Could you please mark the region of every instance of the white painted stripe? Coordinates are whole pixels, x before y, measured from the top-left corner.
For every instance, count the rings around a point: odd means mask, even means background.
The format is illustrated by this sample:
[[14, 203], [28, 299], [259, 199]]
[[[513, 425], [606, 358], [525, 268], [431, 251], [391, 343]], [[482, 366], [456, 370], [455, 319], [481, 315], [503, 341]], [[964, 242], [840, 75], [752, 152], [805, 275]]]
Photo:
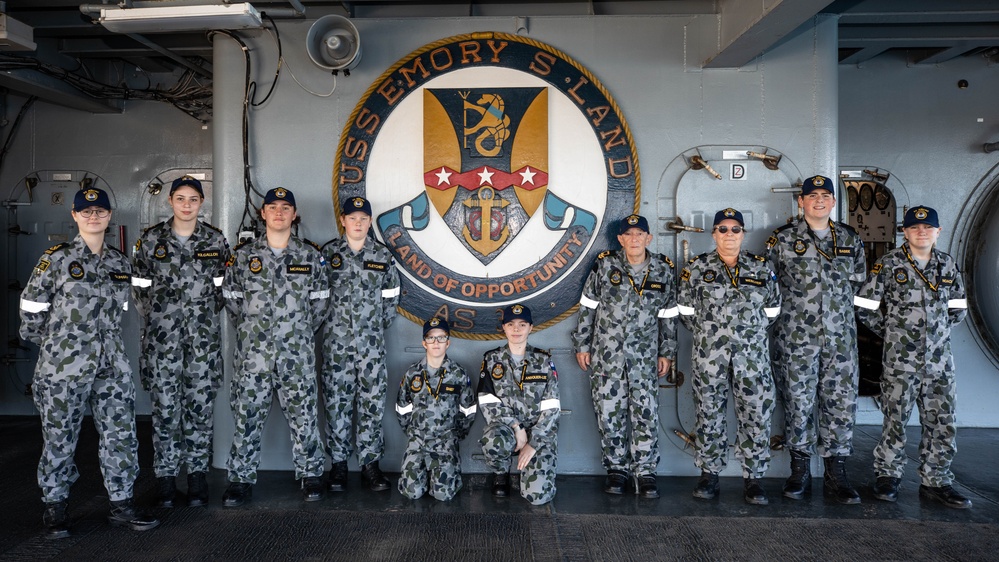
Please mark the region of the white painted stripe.
[[680, 315], [693, 315], [695, 312], [695, 308], [681, 305], [677, 305], [677, 308]]
[[584, 293], [580, 298], [579, 304], [584, 307], [588, 308], [593, 309], [597, 308], [599, 306], [599, 302], [595, 300], [588, 298]]
[[37, 313], [49, 310], [51, 303], [47, 303], [32, 301], [24, 299], [20, 299], [20, 309], [26, 312], [33, 313]]
[[488, 404], [496, 403], [500, 403], [500, 399], [493, 394], [480, 394], [478, 397], [478, 402], [480, 406]]
[[216, 287], [221, 287], [223, 283], [224, 279], [224, 277], [215, 277], [214, 279], [213, 277], [213, 282]]
[[765, 307], [764, 310], [768, 318], [773, 318], [779, 315], [781, 308], [779, 307]]
[[223, 290], [223, 297], [227, 299], [243, 299], [243, 291], [235, 291]]
[[413, 411], [414, 408], [413, 403], [403, 407], [401, 407], [397, 404], [395, 407], [396, 412], [401, 415], [406, 415]]
[[948, 302], [948, 308], [963, 309], [967, 309], [967, 299], [949, 299]]
[[477, 406], [474, 404], [467, 408], [459, 406], [460, 410], [464, 415], [468, 416], [476, 414], [477, 410]]
[[854, 302], [855, 306], [871, 310], [879, 310], [881, 302], [857, 296], [854, 296]]
[[386, 289], [382, 290], [382, 298], [393, 298], [399, 295], [401, 290], [400, 286], [392, 289]]
[[560, 409], [560, 399], [546, 399], [541, 401], [539, 406], [541, 410], [554, 409]]
[[678, 307], [675, 306], [668, 309], [660, 309], [657, 314], [657, 317], [667, 319], [676, 317], [679, 313]]
[[151, 279], [132, 277], [132, 285], [136, 287], [142, 288], [146, 288], [150, 287], [152, 283]]
[[314, 291], [310, 292], [309, 296], [311, 300], [322, 299], [328, 299], [330, 296], [330, 290], [326, 290], [318, 291]]

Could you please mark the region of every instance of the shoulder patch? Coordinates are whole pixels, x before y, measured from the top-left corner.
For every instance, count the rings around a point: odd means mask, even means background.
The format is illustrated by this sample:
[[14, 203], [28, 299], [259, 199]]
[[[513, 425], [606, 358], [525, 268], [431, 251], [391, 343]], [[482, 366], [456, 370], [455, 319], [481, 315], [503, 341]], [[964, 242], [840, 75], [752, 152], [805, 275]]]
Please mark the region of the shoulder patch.
[[667, 265], [670, 269], [674, 269], [675, 265], [673, 261], [667, 256], [663, 255], [663, 260]]
[[215, 231], [220, 234], [224, 234], [221, 229], [218, 228], [211, 224], [204, 222], [202, 222], [203, 225], [208, 228]]
[[847, 233], [854, 236], [858, 235], [858, 231], [850, 225], [840, 222], [835, 223], [842, 228]]
[[748, 252], [745, 252], [748, 258], [754, 259], [761, 262], [765, 262], [767, 259], [763, 256]]
[[165, 225], [165, 222], [159, 222], [148, 227], [143, 230], [141, 236], [144, 237], [153, 230]]
[[308, 245], [312, 246], [312, 247], [321, 252], [322, 250], [320, 246], [314, 242], [308, 239], [303, 238], [302, 240]]
[[884, 265], [880, 262], [879, 262], [875, 264], [871, 270], [871, 274], [876, 275], [878, 275], [882, 269]]
[[781, 232], [788, 229], [793, 227], [795, 223], [793, 222], [789, 222], [777, 228], [773, 231], [773, 234], [776, 235]]
[[766, 247], [769, 249], [776, 245], [778, 241], [777, 237], [776, 236], [776, 231], [775, 234], [768, 238], [767, 242], [766, 243]]
[[57, 251], [65, 249], [71, 245], [68, 243], [61, 243], [51, 247], [47, 249], [44, 253], [48, 255], [51, 255]]
[[599, 253], [597, 257], [597, 259], [603, 259], [613, 254], [613, 251], [609, 250], [605, 250], [605, 251]]
[[692, 258], [687, 263], [692, 264], [700, 260], [706, 260], [710, 254], [710, 252], [706, 252], [698, 255]]
[[240, 250], [240, 249], [248, 244], [254, 240], [252, 239], [250, 240], [246, 240], [236, 245], [233, 249], [234, 251], [236, 250]]

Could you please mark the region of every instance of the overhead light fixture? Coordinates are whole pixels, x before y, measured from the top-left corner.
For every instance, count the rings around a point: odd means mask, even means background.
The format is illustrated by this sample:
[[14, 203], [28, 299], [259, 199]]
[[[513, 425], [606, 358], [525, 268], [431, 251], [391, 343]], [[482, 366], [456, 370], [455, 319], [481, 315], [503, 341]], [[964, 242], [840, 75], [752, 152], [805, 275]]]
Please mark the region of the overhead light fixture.
[[262, 27], [262, 20], [259, 12], [249, 3], [234, 3], [236, 4], [216, 5], [173, 6], [164, 7], [101, 9], [99, 21], [109, 31], [120, 33], [151, 33], [185, 31], [248, 29]]
[[9, 17], [7, 14], [0, 14], [0, 51], [35, 51], [37, 46], [33, 39], [33, 28], [19, 21]]

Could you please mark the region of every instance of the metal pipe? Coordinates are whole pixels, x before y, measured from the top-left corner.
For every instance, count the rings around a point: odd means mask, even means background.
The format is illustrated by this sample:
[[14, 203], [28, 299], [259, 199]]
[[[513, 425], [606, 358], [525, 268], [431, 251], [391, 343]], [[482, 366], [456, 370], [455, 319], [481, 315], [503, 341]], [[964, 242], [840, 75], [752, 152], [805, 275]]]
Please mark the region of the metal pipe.
[[999, 151], [999, 142], [995, 142], [991, 143], [986, 143], [982, 146], [985, 153], [996, 152], [994, 151]]

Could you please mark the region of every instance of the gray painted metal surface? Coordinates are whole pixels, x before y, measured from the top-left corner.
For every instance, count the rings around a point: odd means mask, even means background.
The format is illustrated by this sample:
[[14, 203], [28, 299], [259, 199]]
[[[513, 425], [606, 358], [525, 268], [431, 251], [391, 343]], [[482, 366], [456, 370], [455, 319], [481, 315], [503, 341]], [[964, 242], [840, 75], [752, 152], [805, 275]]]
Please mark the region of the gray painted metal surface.
[[[528, 36], [557, 47], [586, 66], [606, 85], [631, 124], [643, 174], [641, 212], [657, 220], [656, 249], [677, 258], [685, 238], [693, 251], [702, 251], [708, 234], [669, 235], [664, 225], [682, 211], [689, 225], [696, 211], [707, 211], [727, 200], [726, 190], [753, 189], [753, 194], [732, 194], [733, 202], [749, 205], [764, 231], [794, 211], [786, 199], [766, 193], [771, 183], [717, 181], [675, 169], [675, 159], [693, 147], [764, 146], [783, 153], [793, 181], [815, 173], [833, 175], [842, 163], [876, 164], [902, 179], [911, 199], [938, 207], [946, 226], [940, 245], [953, 252], [952, 225], [974, 186], [994, 165], [995, 156], [981, 154], [980, 145], [998, 134], [994, 104], [995, 70], [978, 59], [911, 69], [899, 58], [883, 57], [861, 68], [837, 67], [836, 18], [820, 16], [741, 69], [703, 69], [699, 66], [718, 47], [717, 21], [713, 14], [645, 17], [531, 17]], [[132, 240], [138, 235], [142, 189], [164, 170], [213, 168], [212, 219], [234, 242], [243, 207], [241, 112], [245, 88], [243, 53], [233, 40], [216, 35], [214, 49], [215, 108], [213, 122], [206, 128], [170, 107], [146, 102], [130, 102], [122, 115], [88, 115], [39, 103], [33, 110], [0, 175], [0, 194], [35, 169], [89, 170], [106, 179], [118, 195], [120, 219]], [[303, 43], [311, 21], [279, 22], [285, 57], [284, 71], [270, 101], [250, 111], [250, 172], [259, 192], [280, 185], [295, 190], [303, 220], [300, 234], [321, 244], [334, 236], [331, 168], [340, 132], [360, 96], [387, 67], [413, 50], [443, 37], [481, 30], [517, 32], [517, 18], [356, 19], [365, 46], [361, 65], [348, 77], [338, 76], [334, 93], [327, 98], [308, 94], [289, 74], [313, 92], [329, 92], [335, 81], [307, 58]], [[560, 430], [560, 473], [600, 473], [599, 450], [586, 376], [576, 367], [568, 336], [575, 324], [574, 318], [532, 336], [533, 344], [552, 348], [559, 371], [564, 412]], [[999, 373], [964, 325], [955, 333], [955, 354], [958, 358], [960, 423], [973, 426], [997, 426], [999, 418], [988, 397], [999, 391]], [[385, 468], [397, 471], [404, 443], [390, 406], [404, 368], [419, 358], [420, 327], [399, 317], [388, 332], [390, 389], [387, 399]], [[675, 427], [693, 427], [688, 383], [680, 391], [661, 389], [663, 474], [695, 475], [689, 449], [670, 431]], [[239, 35], [248, 43], [259, 92], [267, 88], [276, 67], [276, 47], [269, 33], [249, 32]], [[291, 454], [286, 425], [280, 415], [272, 415], [264, 440], [263, 469], [290, 469]], [[22, 391], [31, 371], [22, 363], [2, 384], [0, 414], [30, 414], [35, 410]], [[215, 466], [224, 467], [233, 428], [226, 386], [220, 394], [216, 414]], [[449, 354], [475, 373], [483, 352], [499, 342], [454, 341]], [[476, 441], [483, 423], [478, 421], [462, 450], [465, 471], [483, 471]], [[16, 311], [16, 296], [7, 295], [7, 335]], [[138, 343], [131, 335], [126, 347], [137, 364]], [[770, 475], [786, 472], [784, 459], [776, 457]], [[870, 403], [862, 415], [879, 424], [879, 415]], [[763, 232], [754, 232], [746, 244], [762, 246]], [[30, 268], [37, 256], [21, 253], [16, 258]], [[140, 392], [139, 413], [149, 413], [148, 398]], [[959, 78], [969, 79], [972, 87], [960, 91], [954, 86]], [[228, 334], [227, 378], [231, 371], [231, 338]], [[129, 316], [128, 334], [136, 333], [136, 318]], [[689, 362], [690, 347], [681, 350], [680, 360]], [[700, 190], [718, 190], [701, 199]]]

